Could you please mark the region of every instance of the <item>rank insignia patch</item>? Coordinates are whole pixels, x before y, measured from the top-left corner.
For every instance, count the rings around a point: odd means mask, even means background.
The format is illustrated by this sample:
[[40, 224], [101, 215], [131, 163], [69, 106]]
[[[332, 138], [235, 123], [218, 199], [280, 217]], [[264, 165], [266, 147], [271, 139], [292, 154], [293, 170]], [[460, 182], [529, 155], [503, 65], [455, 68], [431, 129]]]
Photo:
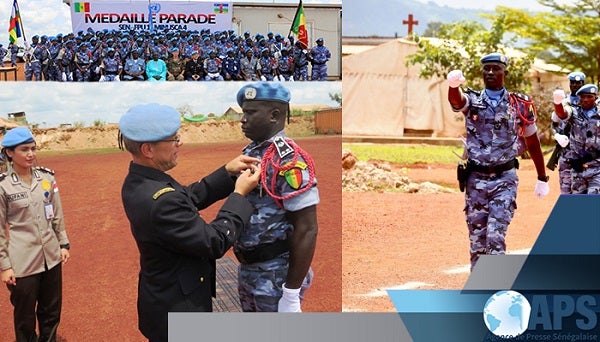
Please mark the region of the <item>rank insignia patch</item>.
[[159, 197], [165, 193], [175, 191], [175, 189], [171, 187], [168, 187], [161, 189], [154, 193], [155, 194], [151, 197], [155, 200], [159, 198]]

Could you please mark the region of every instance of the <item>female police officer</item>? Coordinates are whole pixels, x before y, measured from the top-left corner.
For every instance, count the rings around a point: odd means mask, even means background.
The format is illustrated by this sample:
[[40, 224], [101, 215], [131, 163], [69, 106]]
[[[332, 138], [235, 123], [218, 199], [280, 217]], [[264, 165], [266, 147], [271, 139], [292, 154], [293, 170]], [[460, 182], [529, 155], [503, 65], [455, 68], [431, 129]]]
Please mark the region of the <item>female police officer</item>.
[[[14, 308], [14, 326], [17, 341], [55, 341], [57, 329], [60, 320], [62, 296], [62, 273], [61, 265], [69, 259], [69, 242], [65, 229], [61, 203], [53, 171], [35, 166], [36, 160], [36, 143], [29, 129], [21, 126], [7, 132], [2, 142], [3, 152], [8, 160], [7, 172], [0, 175], [0, 278], [10, 291], [10, 298]], [[36, 334], [36, 315], [39, 323], [39, 340]], [[5, 226], [9, 227], [10, 240], [6, 234]]]

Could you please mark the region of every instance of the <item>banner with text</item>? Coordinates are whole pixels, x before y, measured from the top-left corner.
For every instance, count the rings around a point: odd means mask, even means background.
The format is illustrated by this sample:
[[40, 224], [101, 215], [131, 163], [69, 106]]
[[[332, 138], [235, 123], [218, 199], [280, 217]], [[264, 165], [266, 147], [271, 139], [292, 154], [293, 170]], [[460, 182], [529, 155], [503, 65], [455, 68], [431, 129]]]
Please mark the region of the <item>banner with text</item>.
[[182, 30], [196, 30], [209, 29], [213, 32], [230, 30], [233, 8], [232, 2], [206, 2], [194, 1], [178, 2], [174, 1], [152, 2], [135, 1], [131, 2], [92, 1], [88, 2], [81, 2], [71, 1], [71, 15], [73, 32], [86, 31], [91, 28], [95, 31], [106, 29], [119, 30], [151, 31]]

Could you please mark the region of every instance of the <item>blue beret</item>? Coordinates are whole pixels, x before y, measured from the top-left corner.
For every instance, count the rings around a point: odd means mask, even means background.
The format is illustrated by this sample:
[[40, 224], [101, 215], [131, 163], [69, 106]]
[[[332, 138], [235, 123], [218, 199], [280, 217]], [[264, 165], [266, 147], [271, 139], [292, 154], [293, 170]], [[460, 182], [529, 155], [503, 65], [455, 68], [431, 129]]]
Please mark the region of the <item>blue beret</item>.
[[249, 100], [275, 101], [278, 102], [289, 103], [291, 96], [290, 91], [278, 82], [259, 82], [246, 85], [239, 90], [237, 94], [237, 102], [241, 107], [244, 101]]
[[587, 85], [583, 85], [576, 93], [577, 96], [579, 96], [583, 94], [592, 94], [597, 95], [598, 93], [598, 87], [594, 84], [585, 84]]
[[321, 37], [317, 39], [316, 42], [323, 42], [323, 37], [322, 39]]
[[193, 50], [191, 53], [192, 55], [197, 54], [199, 54], [198, 50]]
[[572, 73], [568, 74], [568, 79], [571, 81], [585, 81], [586, 76], [585, 75], [584, 73], [580, 72], [570, 72]]
[[498, 63], [502, 64], [506, 66], [508, 65], [508, 59], [505, 55], [498, 53], [491, 53], [481, 58], [480, 61], [482, 65], [489, 63]]
[[28, 128], [21, 126], [12, 129], [7, 132], [4, 137], [1, 143], [3, 147], [14, 147], [21, 144], [26, 143], [30, 143], [35, 141], [33, 136], [31, 132]]
[[119, 122], [119, 128], [124, 137], [131, 140], [139, 142], [152, 142], [166, 139], [174, 135], [179, 129], [181, 125], [180, 114], [173, 107], [152, 103], [150, 104], [140, 105], [130, 108], [121, 118]]
[[171, 52], [177, 52], [180, 50], [176, 47], [173, 47], [171, 50]]
[[39, 36], [37, 35], [35, 35], [31, 38], [34, 39], [39, 39]]

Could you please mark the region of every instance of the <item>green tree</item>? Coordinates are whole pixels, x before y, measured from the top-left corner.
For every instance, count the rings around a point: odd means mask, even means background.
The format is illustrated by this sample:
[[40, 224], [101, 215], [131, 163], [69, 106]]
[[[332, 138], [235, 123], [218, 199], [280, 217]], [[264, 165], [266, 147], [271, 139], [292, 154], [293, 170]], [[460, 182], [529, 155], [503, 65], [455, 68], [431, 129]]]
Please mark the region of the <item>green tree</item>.
[[424, 32], [423, 35], [425, 37], [438, 37], [441, 27], [444, 23], [437, 21], [427, 22], [427, 27]]
[[[420, 78], [440, 77], [445, 78], [450, 71], [456, 69], [462, 70], [467, 80], [466, 86], [479, 89], [484, 85], [481, 75], [481, 65], [479, 61], [482, 56], [494, 52], [506, 53], [506, 47], [514, 43], [515, 37], [504, 42], [505, 24], [505, 16], [498, 16], [488, 31], [482, 24], [472, 21], [465, 21], [449, 24], [440, 25], [438, 39], [430, 39], [419, 37], [414, 37], [420, 49], [412, 55], [407, 56], [406, 65], [421, 65]], [[531, 65], [534, 58], [524, 53], [521, 58], [511, 58], [508, 75], [505, 81], [506, 87], [510, 90], [524, 92], [529, 91], [530, 83], [525, 76]]]
[[341, 107], [342, 105], [342, 94], [340, 93], [329, 93], [329, 96], [331, 100], [336, 101]]
[[596, 0], [580, 0], [561, 5], [555, 0], [538, 0], [539, 3], [552, 9], [552, 12], [540, 12], [531, 14], [527, 11], [503, 7], [498, 7], [496, 17], [505, 17], [507, 23], [506, 30], [514, 33], [527, 41], [529, 46], [526, 51], [536, 56], [543, 53], [547, 62], [561, 66], [568, 70], [583, 71], [586, 75], [591, 76], [591, 80], [586, 79], [586, 83], [592, 83], [600, 78], [600, 29], [600, 2]]

